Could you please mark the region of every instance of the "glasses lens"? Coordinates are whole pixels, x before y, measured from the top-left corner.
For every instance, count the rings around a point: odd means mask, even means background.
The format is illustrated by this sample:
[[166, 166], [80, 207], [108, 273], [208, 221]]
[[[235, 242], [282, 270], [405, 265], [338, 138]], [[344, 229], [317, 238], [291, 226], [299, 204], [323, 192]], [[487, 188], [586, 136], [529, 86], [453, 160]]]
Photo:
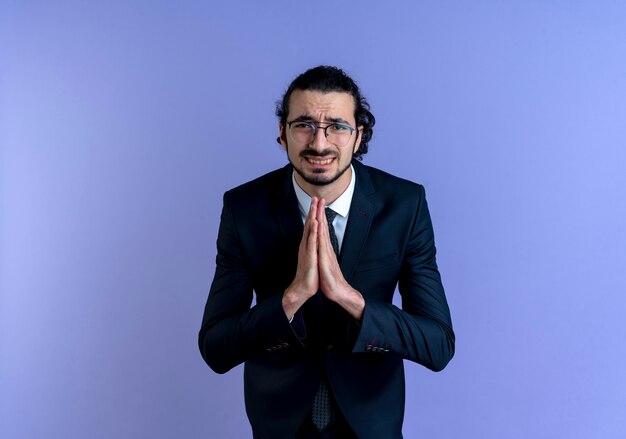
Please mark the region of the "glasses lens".
[[338, 146], [344, 146], [348, 141], [350, 137], [352, 132], [352, 128], [345, 125], [339, 124], [329, 125], [326, 129], [326, 135], [329, 142], [334, 144]]
[[315, 129], [313, 124], [305, 122], [295, 122], [290, 125], [292, 135], [297, 143], [301, 143], [303, 144], [311, 142], [314, 136]]

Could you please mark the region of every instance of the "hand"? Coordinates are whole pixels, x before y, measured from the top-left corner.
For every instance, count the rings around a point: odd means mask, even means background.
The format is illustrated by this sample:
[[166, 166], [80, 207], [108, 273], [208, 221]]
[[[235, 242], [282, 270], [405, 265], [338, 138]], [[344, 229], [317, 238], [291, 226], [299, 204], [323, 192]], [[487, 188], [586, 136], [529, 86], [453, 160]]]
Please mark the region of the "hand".
[[323, 293], [328, 299], [337, 303], [349, 313], [355, 320], [360, 321], [364, 311], [365, 303], [363, 296], [348, 283], [343, 275], [330, 240], [330, 233], [325, 211], [325, 200], [320, 199], [317, 208], [317, 221], [319, 225], [317, 248], [317, 258], [319, 273], [319, 286]]
[[319, 287], [318, 258], [318, 235], [319, 223], [317, 217], [317, 213], [319, 201], [316, 197], [312, 197], [310, 209], [305, 221], [303, 235], [299, 247], [297, 268], [295, 277], [292, 283], [285, 291], [282, 301], [283, 308], [288, 319], [291, 319], [299, 308], [311, 297], [318, 291]]

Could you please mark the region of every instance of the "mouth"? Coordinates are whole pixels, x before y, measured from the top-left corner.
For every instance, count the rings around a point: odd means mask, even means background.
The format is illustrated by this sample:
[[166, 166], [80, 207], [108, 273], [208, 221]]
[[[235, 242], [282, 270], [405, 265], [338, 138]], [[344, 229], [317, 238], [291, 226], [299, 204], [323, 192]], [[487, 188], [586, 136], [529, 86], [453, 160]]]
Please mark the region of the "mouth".
[[326, 158], [312, 157], [308, 157], [304, 156], [305, 160], [310, 164], [314, 166], [326, 166], [333, 162], [335, 159], [334, 157]]

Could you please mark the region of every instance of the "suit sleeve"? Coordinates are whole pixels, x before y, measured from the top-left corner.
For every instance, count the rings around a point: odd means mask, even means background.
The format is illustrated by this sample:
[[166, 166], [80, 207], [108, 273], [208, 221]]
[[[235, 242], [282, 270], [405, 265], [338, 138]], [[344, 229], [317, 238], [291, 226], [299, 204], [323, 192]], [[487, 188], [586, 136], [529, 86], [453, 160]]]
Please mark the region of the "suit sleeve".
[[367, 298], [360, 330], [352, 352], [394, 353], [406, 359], [419, 363], [432, 370], [439, 371], [445, 367], [454, 354], [455, 339], [449, 309], [437, 265], [433, 230], [423, 188], [419, 186], [419, 195], [415, 216], [402, 263], [398, 286], [402, 299], [402, 310], [392, 304], [380, 300]]
[[224, 373], [252, 356], [285, 348], [293, 341], [294, 335], [282, 307], [282, 294], [274, 294], [252, 307], [253, 289], [250, 270], [246, 262], [229, 201], [228, 193], [225, 193], [217, 244], [216, 271], [210, 290], [199, 335], [199, 348], [206, 363], [217, 373]]

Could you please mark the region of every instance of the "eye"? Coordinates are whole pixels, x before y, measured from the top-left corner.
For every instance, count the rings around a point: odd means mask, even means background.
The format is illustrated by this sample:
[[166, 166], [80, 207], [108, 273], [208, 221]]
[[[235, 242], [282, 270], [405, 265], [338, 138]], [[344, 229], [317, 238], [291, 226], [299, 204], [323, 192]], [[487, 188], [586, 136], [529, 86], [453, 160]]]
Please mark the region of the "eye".
[[306, 122], [296, 122], [292, 124], [292, 128], [299, 130], [311, 130], [313, 129], [311, 124]]
[[345, 125], [339, 124], [334, 124], [330, 126], [331, 131], [335, 133], [343, 133], [350, 132], [351, 128]]

